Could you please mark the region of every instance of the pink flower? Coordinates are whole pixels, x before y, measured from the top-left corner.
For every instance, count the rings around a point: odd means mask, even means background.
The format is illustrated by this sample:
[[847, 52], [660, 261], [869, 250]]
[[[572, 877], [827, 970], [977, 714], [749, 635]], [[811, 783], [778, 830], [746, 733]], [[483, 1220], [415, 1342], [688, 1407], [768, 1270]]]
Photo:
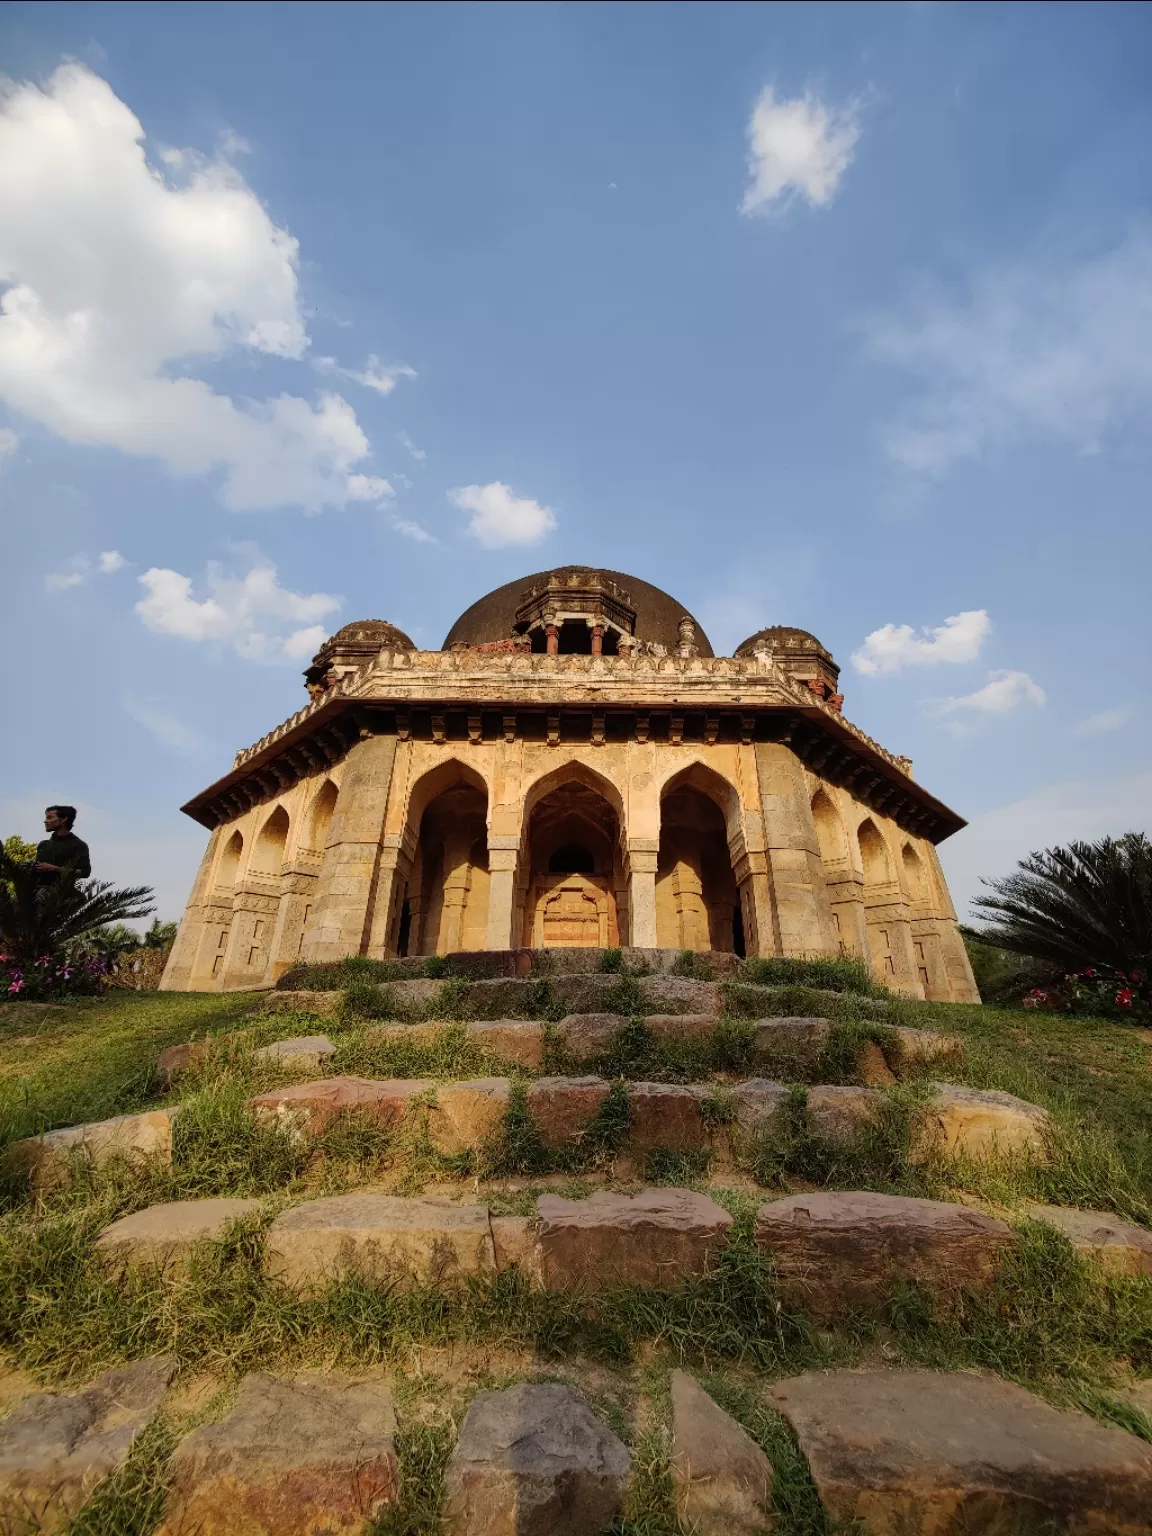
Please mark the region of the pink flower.
[[8, 990], [9, 993], [17, 993], [24, 988], [23, 978], [17, 977], [9, 983]]
[[1125, 1007], [1131, 1007], [1134, 995], [1130, 988], [1123, 988], [1115, 995], [1115, 1002], [1118, 1006]]

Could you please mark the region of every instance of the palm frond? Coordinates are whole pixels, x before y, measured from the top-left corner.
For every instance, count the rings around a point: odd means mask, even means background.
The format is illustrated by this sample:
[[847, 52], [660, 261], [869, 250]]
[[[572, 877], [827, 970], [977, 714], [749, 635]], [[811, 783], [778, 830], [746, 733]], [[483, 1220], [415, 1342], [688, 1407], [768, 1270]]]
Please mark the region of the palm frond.
[[105, 925], [148, 916], [154, 909], [152, 888], [146, 886], [122, 888], [97, 880], [74, 881], [65, 877], [46, 881], [30, 865], [17, 862], [0, 849], [0, 941], [14, 960], [27, 963], [45, 955], [55, 955], [66, 945]]

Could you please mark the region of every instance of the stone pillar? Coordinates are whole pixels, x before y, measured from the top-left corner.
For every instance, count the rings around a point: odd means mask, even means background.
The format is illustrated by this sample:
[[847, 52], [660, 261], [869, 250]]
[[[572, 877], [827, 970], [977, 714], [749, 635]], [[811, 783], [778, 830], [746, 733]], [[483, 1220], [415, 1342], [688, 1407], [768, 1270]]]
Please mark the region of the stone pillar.
[[272, 984], [299, 960], [304, 929], [315, 899], [316, 875], [312, 870], [293, 867], [282, 873], [279, 910], [269, 951], [266, 982]]
[[470, 888], [470, 865], [468, 859], [470, 844], [466, 838], [453, 837], [446, 844], [444, 854], [444, 878], [442, 907], [437, 949], [440, 954], [454, 953], [461, 950], [465, 910]]
[[656, 905], [656, 881], [658, 846], [652, 846], [646, 839], [645, 844], [628, 843], [629, 900], [630, 928], [629, 942], [632, 947], [657, 948]]
[[825, 884], [841, 948], [844, 954], [868, 961], [869, 949], [862, 877], [854, 871], [846, 871], [838, 876], [827, 878]]
[[677, 907], [680, 947], [692, 950], [706, 950], [710, 948], [709, 924], [703, 897], [703, 885], [699, 872], [688, 859], [681, 857], [675, 868], [673, 876], [673, 889]]
[[381, 852], [387, 805], [397, 744], [395, 736], [367, 736], [349, 751], [317, 883], [316, 898], [304, 938], [301, 958], [308, 962], [331, 961], [362, 953], [372, 931], [374, 912], [391, 910], [395, 867], [382, 868]]
[[211, 834], [171, 951], [168, 957], [159, 986], [160, 990], [191, 990], [197, 957], [204, 937], [211, 907], [209, 883], [221, 837], [221, 828], [217, 827]]
[[[775, 952], [785, 956], [838, 955], [839, 944], [826, 889], [818, 841], [802, 766], [790, 748], [782, 743], [757, 743], [755, 749], [762, 804], [763, 830], [770, 879]], [[770, 954], [761, 931], [759, 954]]]
[[595, 624], [591, 626], [591, 654], [595, 656], [602, 655], [603, 651], [604, 624]]
[[264, 985], [279, 908], [279, 877], [263, 879], [258, 875], [249, 875], [237, 890], [233, 905], [231, 929], [219, 990], [229, 991], [258, 987]]
[[559, 627], [552, 622], [544, 625], [546, 638], [546, 654], [555, 655], [559, 653]]
[[487, 949], [496, 950], [519, 947], [518, 938], [514, 931], [516, 880], [519, 846], [518, 839], [489, 836], [488, 848], [490, 881], [487, 934]]
[[880, 982], [902, 995], [919, 999], [925, 996], [917, 971], [908, 905], [896, 881], [887, 881], [867, 888], [866, 903], [867, 930], [873, 973]]

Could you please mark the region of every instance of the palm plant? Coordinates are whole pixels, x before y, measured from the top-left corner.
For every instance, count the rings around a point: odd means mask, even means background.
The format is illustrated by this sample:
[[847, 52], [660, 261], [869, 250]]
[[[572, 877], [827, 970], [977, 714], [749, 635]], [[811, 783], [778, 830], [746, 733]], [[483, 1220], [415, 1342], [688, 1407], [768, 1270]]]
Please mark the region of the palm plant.
[[74, 881], [66, 877], [45, 880], [31, 865], [11, 858], [6, 850], [0, 850], [0, 941], [12, 964], [30, 965], [43, 956], [58, 956], [67, 945], [106, 925], [147, 916], [153, 911], [151, 887], [115, 888], [111, 883], [94, 880]]
[[1131, 832], [1117, 839], [1105, 838], [1095, 843], [1078, 842], [1030, 854], [1011, 875], [984, 882], [994, 894], [977, 898], [972, 904], [990, 919], [989, 925], [975, 931], [979, 941], [1045, 962], [1065, 975], [1096, 968], [1137, 979], [1146, 979], [1152, 966], [1152, 844], [1143, 833]]

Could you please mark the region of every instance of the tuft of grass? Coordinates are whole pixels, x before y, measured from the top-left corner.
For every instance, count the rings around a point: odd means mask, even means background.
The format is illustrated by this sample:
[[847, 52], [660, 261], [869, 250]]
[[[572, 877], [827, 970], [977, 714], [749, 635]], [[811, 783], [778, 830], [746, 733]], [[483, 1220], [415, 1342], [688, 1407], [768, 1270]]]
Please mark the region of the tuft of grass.
[[606, 948], [601, 954], [599, 962], [599, 972], [607, 974], [620, 974], [623, 969], [623, 956], [621, 947]]
[[456, 1429], [451, 1420], [426, 1421], [402, 1418], [398, 1426], [395, 1441], [398, 1463], [398, 1482], [397, 1497], [382, 1513], [371, 1529], [371, 1536], [435, 1536], [440, 1529], [440, 1510], [445, 1472], [456, 1438]]
[[761, 1018], [803, 1016], [847, 1020], [874, 1019], [892, 1022], [904, 1022], [897, 1015], [895, 1006], [902, 1000], [852, 992], [843, 992], [794, 983], [767, 986], [741, 981], [721, 981], [725, 1014], [731, 1017], [757, 1019]]
[[123, 1466], [99, 1484], [80, 1511], [68, 1525], [68, 1536], [149, 1536], [160, 1519], [169, 1483], [169, 1460], [179, 1438], [176, 1427], [168, 1417], [161, 1412], [136, 1440]]
[[293, 966], [278, 979], [275, 989], [279, 991], [311, 990], [326, 991], [339, 991], [353, 982], [381, 984], [410, 977], [419, 973], [402, 967], [393, 961], [371, 959], [357, 954], [336, 962], [317, 964], [304, 964]]
[[640, 1431], [631, 1447], [632, 1469], [621, 1517], [611, 1528], [610, 1536], [681, 1536], [681, 1527], [676, 1514], [671, 1464], [672, 1446], [670, 1431], [663, 1423], [653, 1423]]
[[706, 956], [698, 952], [686, 949], [681, 951], [673, 964], [671, 973], [675, 976], [709, 981], [714, 978], [713, 967]]
[[888, 991], [875, 982], [864, 962], [847, 956], [832, 956], [757, 958], [746, 960], [743, 967], [744, 978], [751, 983], [769, 986], [786, 986], [795, 985], [876, 998], [886, 998]]

